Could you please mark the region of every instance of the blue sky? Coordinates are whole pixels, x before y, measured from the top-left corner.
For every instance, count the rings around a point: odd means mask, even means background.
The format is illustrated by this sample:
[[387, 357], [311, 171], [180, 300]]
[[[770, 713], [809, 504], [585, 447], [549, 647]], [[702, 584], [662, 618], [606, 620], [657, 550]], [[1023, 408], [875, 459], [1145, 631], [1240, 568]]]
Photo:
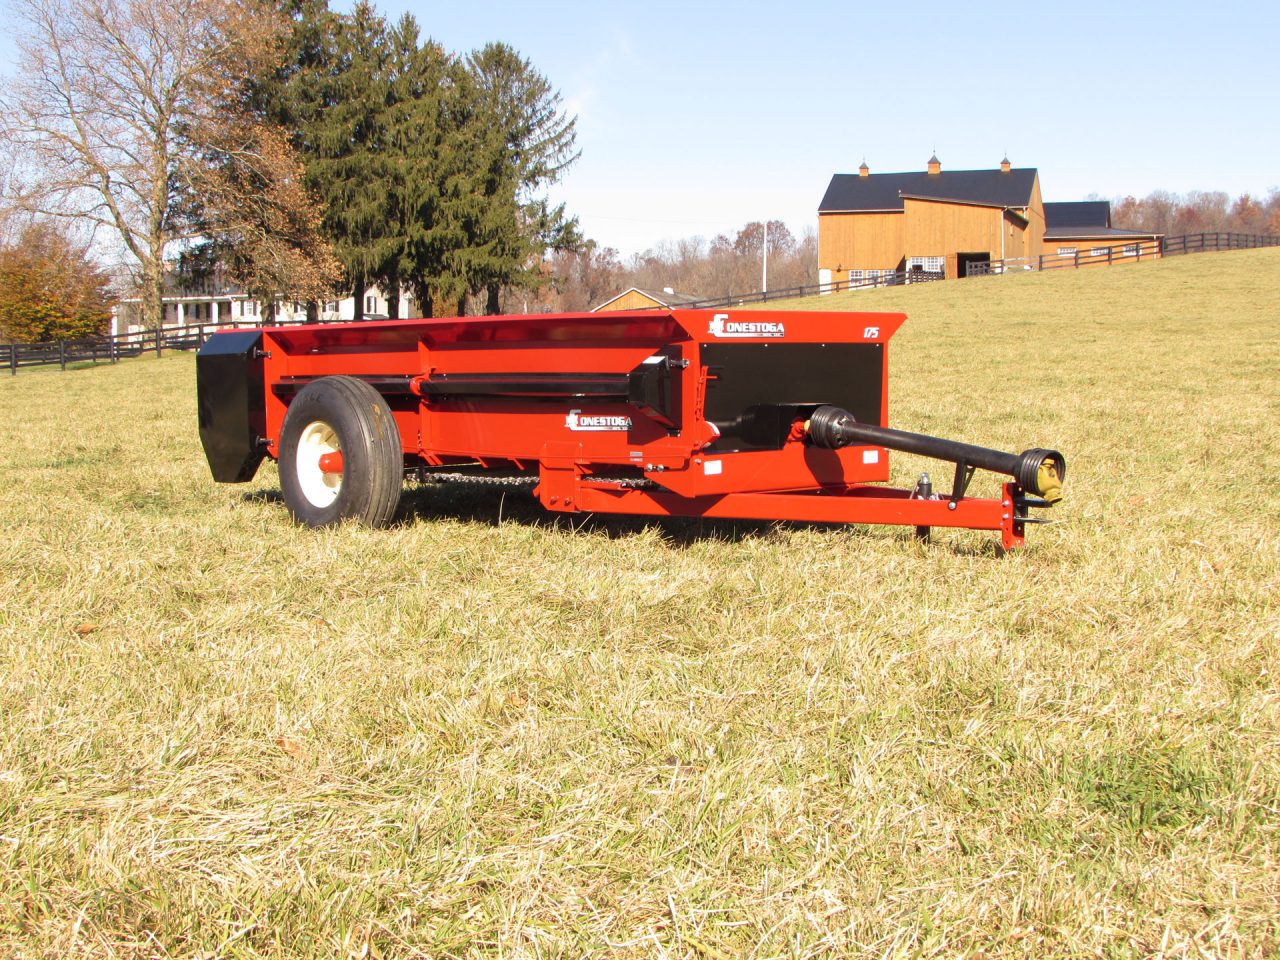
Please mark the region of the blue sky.
[[629, 255], [665, 239], [733, 230], [751, 219], [783, 219], [796, 233], [816, 223], [816, 207], [833, 172], [854, 172], [864, 156], [873, 172], [919, 170], [935, 148], [945, 170], [994, 167], [1006, 151], [1015, 166], [1037, 166], [1046, 200], [1203, 189], [1264, 194], [1280, 185], [1280, 6], [1271, 3], [1205, 2], [922, 3], [736, 2], [484, 2], [427, 4], [384, 0], [376, 5], [391, 18], [411, 11], [426, 34], [459, 53], [497, 39], [515, 46], [562, 91], [568, 109], [577, 114], [581, 158], [555, 190], [590, 236]]
[[816, 208], [832, 173], [854, 171], [864, 156], [874, 173], [921, 169], [935, 148], [945, 170], [995, 167], [1006, 151], [1015, 166], [1038, 166], [1046, 200], [1203, 189], [1265, 194], [1280, 183], [1280, 7], [1272, 3], [961, 3], [696, 2], [488, 3], [423, 5], [387, 0], [378, 6], [390, 16], [412, 11], [425, 32], [458, 52], [498, 39], [514, 45], [552, 80], [577, 116], [582, 157], [556, 190], [593, 238], [631, 254], [666, 238], [728, 231], [752, 219], [781, 218], [796, 232], [816, 224]]

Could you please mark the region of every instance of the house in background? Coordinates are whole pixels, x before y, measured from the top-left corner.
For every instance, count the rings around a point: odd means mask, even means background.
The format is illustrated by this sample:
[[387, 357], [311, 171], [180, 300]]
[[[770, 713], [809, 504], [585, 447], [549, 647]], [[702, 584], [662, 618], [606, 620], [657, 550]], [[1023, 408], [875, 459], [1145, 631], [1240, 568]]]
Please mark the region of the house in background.
[[[170, 276], [162, 303], [162, 326], [178, 327], [196, 324], [258, 324], [269, 320], [267, 305], [235, 287], [213, 280], [203, 283], [178, 283], [177, 274]], [[139, 298], [123, 298], [112, 310], [111, 331], [113, 335], [143, 331]], [[349, 321], [355, 317], [355, 301], [353, 297], [321, 303], [318, 318], [323, 323]], [[370, 286], [364, 293], [364, 316], [369, 319], [386, 317], [390, 302], [378, 286]], [[306, 303], [280, 300], [276, 304], [276, 321], [280, 323], [303, 323], [307, 318]], [[406, 289], [401, 293], [399, 318], [418, 317], [418, 306]]]
[[671, 309], [685, 307], [698, 302], [700, 298], [691, 295], [679, 293], [668, 287], [659, 292], [633, 287], [593, 308], [591, 312], [631, 310], [639, 309], [666, 308]]
[[1048, 209], [1057, 207], [1061, 230], [1074, 229], [1067, 221], [1086, 219], [1097, 237], [1074, 237], [1076, 245], [1109, 236], [1111, 244], [1127, 245], [1138, 236], [1110, 228], [1109, 205], [1105, 203], [1105, 228], [1100, 223], [1099, 204], [1090, 203], [1086, 212], [1076, 204], [1044, 204], [1037, 168], [1013, 168], [1007, 157], [994, 169], [945, 171], [935, 154], [922, 172], [872, 174], [864, 161], [857, 174], [834, 174], [819, 207], [819, 283], [871, 282], [890, 274], [920, 272], [952, 278], [987, 272], [992, 261], [1021, 261], [1038, 265], [1043, 254], [1058, 254], [1053, 244], [1074, 245], [1068, 233], [1049, 235]]

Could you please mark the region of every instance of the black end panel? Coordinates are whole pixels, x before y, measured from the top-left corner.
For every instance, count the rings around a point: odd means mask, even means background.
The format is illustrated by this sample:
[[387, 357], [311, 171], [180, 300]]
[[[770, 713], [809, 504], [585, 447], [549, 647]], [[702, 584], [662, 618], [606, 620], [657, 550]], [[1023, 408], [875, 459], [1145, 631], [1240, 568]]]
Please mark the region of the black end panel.
[[247, 482], [253, 478], [264, 456], [264, 450], [258, 439], [265, 435], [265, 402], [263, 360], [258, 354], [262, 336], [259, 330], [216, 333], [207, 340], [197, 354], [197, 399], [200, 437], [214, 480], [229, 483]]
[[660, 349], [628, 374], [628, 402], [670, 429], [678, 431], [681, 425], [682, 381], [681, 371], [685, 365], [681, 358], [681, 346], [669, 345]]
[[881, 424], [883, 343], [758, 343], [746, 344], [701, 344], [701, 359], [708, 372], [705, 406], [706, 419], [716, 425], [722, 436], [708, 449], [720, 452], [782, 448], [794, 418], [828, 403], [850, 411], [860, 423]]

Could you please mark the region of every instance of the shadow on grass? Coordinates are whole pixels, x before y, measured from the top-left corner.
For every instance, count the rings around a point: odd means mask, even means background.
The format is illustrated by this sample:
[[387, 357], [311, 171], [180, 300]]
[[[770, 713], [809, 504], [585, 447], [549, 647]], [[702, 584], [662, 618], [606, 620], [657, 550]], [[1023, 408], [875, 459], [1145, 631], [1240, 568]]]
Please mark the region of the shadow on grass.
[[284, 505], [284, 499], [282, 493], [277, 489], [269, 489], [267, 490], [258, 490], [242, 494], [241, 498], [243, 502], [248, 503], [275, 504]]
[[[818, 531], [869, 541], [886, 536], [881, 526], [778, 520], [744, 520], [587, 513], [568, 514], [554, 513], [543, 509], [528, 487], [496, 487], [462, 483], [406, 484], [392, 525], [399, 527], [442, 519], [494, 527], [510, 523], [528, 527], [601, 536], [615, 541], [654, 531], [673, 549], [684, 549], [703, 542], [738, 543], [755, 539], [766, 539], [781, 531]], [[933, 541], [929, 546], [963, 556], [995, 557], [1003, 554], [998, 541], [974, 531], [966, 531], [970, 536]], [[243, 501], [283, 506], [282, 493], [273, 489], [243, 494]], [[904, 544], [919, 544], [903, 527], [897, 535]]]
[[778, 523], [767, 521], [742, 521], [584, 513], [563, 514], [546, 511], [527, 488], [501, 488], [454, 484], [407, 486], [397, 518], [400, 522], [428, 521], [442, 517], [460, 521], [495, 526], [507, 523], [601, 535], [613, 539], [632, 537], [647, 531], [657, 531], [671, 546], [684, 547], [703, 541], [735, 542], [768, 536]]

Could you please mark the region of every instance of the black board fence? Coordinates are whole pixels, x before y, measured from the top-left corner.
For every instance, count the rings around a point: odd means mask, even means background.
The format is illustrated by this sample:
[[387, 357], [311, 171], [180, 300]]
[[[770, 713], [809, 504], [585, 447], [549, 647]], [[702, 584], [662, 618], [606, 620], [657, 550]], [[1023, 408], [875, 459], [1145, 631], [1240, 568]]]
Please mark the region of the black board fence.
[[1201, 252], [1208, 252], [1280, 246], [1280, 236], [1217, 232], [1190, 234], [1162, 238], [1161, 254], [1168, 256]]
[[213, 322], [82, 339], [39, 343], [16, 343], [0, 344], [0, 369], [7, 369], [13, 376], [22, 368], [57, 365], [63, 370], [72, 365], [110, 363], [151, 353], [160, 356], [164, 350], [196, 350], [214, 331], [239, 326], [258, 326], [258, 323], [228, 322]]
[[[678, 309], [709, 309], [770, 301], [880, 287], [897, 286], [943, 280], [945, 273], [915, 270], [894, 272], [886, 270], [877, 277], [854, 280], [835, 281], [699, 300], [678, 305]], [[644, 309], [667, 309], [665, 306]]]
[[1046, 253], [1034, 257], [1016, 258], [968, 264], [967, 276], [1015, 273], [1021, 271], [1037, 271], [1128, 263], [1194, 253], [1249, 249], [1280, 246], [1280, 236], [1231, 233], [1196, 233], [1109, 245], [1094, 243], [1069, 248], [1070, 252]]

